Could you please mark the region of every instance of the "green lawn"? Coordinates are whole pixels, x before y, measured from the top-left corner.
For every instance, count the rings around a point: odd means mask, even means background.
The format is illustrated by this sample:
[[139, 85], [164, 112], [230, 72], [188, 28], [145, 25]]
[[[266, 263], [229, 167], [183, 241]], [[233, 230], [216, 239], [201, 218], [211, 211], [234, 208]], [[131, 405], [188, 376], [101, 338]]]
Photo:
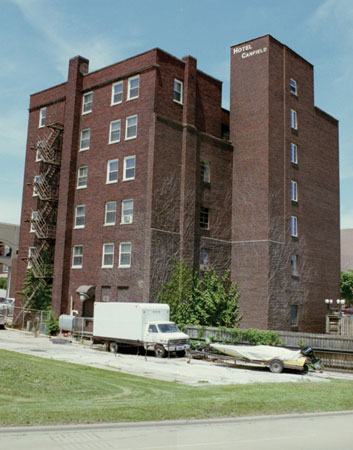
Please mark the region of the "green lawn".
[[225, 417], [248, 415], [344, 410], [353, 409], [353, 381], [340, 381], [308, 383], [288, 383], [245, 385], [210, 386], [206, 384], [199, 387], [184, 386], [177, 383], [155, 380], [41, 358], [0, 350], [0, 425], [20, 425], [133, 421]]

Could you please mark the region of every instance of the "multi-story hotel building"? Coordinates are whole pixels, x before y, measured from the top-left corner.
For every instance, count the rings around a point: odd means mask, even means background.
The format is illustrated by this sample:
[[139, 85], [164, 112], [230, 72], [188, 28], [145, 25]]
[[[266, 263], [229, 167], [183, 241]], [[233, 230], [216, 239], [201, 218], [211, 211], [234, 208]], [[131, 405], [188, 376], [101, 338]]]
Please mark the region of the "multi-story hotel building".
[[229, 269], [241, 292], [240, 308], [243, 315], [242, 326], [269, 329], [321, 331], [324, 327], [325, 297], [334, 298], [339, 292], [340, 249], [339, 222], [338, 122], [314, 105], [313, 66], [269, 35], [231, 47], [230, 112], [222, 108], [222, 82], [198, 70], [196, 60], [189, 55], [181, 60], [157, 48], [91, 73], [88, 60], [79, 56], [70, 59], [67, 82], [32, 95], [30, 105], [17, 278], [17, 291], [22, 287], [27, 266], [32, 267], [37, 277], [53, 282], [53, 308], [59, 314], [76, 310], [83, 315], [92, 315], [93, 301], [154, 301], [175, 257], [182, 258], [200, 271], [213, 267], [220, 272]]

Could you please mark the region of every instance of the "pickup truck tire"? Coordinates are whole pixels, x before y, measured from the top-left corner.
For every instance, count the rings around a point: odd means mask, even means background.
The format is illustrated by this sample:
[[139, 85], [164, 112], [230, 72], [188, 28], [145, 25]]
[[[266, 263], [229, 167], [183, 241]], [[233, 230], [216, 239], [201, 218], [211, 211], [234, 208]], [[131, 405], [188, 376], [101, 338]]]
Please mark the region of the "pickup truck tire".
[[158, 358], [163, 358], [165, 357], [167, 353], [163, 346], [158, 344], [158, 345], [155, 346], [154, 349], [155, 356]]
[[277, 359], [273, 359], [270, 363], [269, 367], [271, 372], [274, 373], [281, 373], [283, 370], [283, 364], [281, 360]]
[[117, 353], [118, 351], [118, 344], [115, 342], [110, 342], [109, 345], [109, 351], [113, 353]]
[[184, 350], [180, 350], [182, 351], [176, 351], [177, 356], [180, 357], [184, 357], [186, 353], [186, 351]]

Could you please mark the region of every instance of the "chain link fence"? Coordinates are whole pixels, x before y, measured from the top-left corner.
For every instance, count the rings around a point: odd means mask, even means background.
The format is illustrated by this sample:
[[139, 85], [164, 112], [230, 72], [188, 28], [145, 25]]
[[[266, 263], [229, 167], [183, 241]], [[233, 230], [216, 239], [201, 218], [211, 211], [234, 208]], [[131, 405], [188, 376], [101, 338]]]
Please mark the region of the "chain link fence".
[[32, 332], [36, 334], [42, 333], [47, 335], [47, 324], [50, 318], [50, 311], [29, 309], [30, 308], [16, 307], [9, 308], [7, 307], [0, 307], [0, 318], [5, 326], [7, 326]]

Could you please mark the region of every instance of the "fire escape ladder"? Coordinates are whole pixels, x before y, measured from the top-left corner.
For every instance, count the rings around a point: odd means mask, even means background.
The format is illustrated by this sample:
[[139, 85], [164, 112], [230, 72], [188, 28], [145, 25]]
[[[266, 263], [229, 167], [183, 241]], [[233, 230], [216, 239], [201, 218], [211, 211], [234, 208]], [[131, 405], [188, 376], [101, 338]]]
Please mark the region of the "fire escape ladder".
[[54, 183], [54, 176], [57, 172], [56, 166], [50, 165], [44, 174], [42, 173], [39, 178], [35, 178], [33, 183], [36, 191], [40, 199], [44, 201], [52, 202], [57, 200], [57, 186], [55, 181]]

